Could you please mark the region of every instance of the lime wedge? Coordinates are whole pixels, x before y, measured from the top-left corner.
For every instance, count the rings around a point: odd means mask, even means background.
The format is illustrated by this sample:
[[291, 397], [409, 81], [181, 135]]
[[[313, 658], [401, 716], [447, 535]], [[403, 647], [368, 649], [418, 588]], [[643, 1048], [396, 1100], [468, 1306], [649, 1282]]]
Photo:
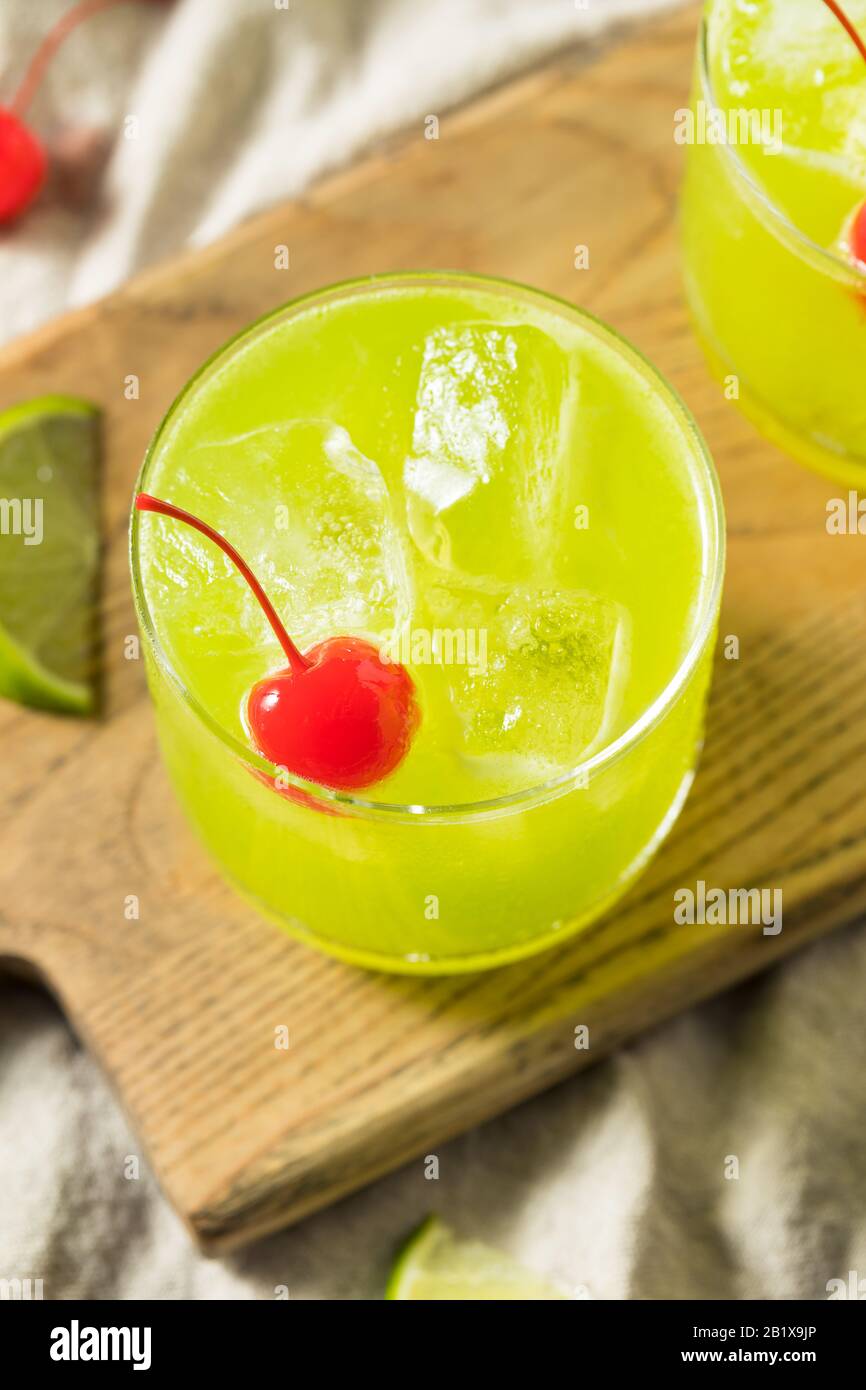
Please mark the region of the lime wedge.
[[95, 705], [95, 594], [99, 547], [97, 477], [98, 451], [98, 411], [91, 404], [69, 397], [45, 396], [0, 413], [0, 694], [27, 705], [85, 714]]
[[411, 1236], [398, 1255], [391, 1273], [385, 1295], [387, 1300], [429, 1301], [434, 1300], [458, 1301], [471, 1300], [494, 1301], [503, 1300], [520, 1301], [563, 1300], [566, 1295], [499, 1252], [476, 1241], [461, 1241], [435, 1217], [430, 1216]]

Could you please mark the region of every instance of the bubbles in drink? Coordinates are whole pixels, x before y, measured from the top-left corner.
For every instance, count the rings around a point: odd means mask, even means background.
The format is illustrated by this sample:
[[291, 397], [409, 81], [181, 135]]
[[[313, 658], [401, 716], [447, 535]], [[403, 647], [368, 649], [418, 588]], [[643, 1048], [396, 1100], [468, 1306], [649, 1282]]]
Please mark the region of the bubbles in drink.
[[472, 588], [442, 577], [427, 590], [426, 604], [443, 646], [450, 632], [452, 650], [461, 651], [455, 634], [462, 634], [467, 659], [443, 665], [443, 679], [460, 734], [463, 753], [483, 772], [489, 760], [523, 762], [525, 776], [552, 775], [604, 746], [619, 712], [628, 668], [629, 622], [623, 607], [601, 595], [577, 591], [558, 591], [524, 586]]

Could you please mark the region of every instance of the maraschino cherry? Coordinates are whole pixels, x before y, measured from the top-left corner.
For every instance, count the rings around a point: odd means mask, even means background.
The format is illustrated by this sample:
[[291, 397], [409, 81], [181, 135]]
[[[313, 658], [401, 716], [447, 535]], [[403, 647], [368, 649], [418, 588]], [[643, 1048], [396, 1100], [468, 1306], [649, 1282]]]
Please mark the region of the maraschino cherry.
[[850, 231], [850, 246], [853, 257], [866, 267], [866, 201], [855, 215]]
[[380, 781], [394, 771], [408, 751], [420, 718], [413, 681], [403, 666], [383, 660], [378, 649], [371, 642], [350, 635], [327, 638], [302, 654], [293, 642], [255, 575], [234, 547], [216, 530], [189, 512], [143, 492], [134, 499], [137, 510], [155, 512], [191, 526], [216, 544], [234, 563], [254, 593], [289, 662], [254, 685], [247, 699], [247, 717], [251, 736], [258, 750], [272, 763], [305, 780], [338, 790], [358, 790]]
[[[866, 265], [866, 201], [855, 214], [849, 230], [849, 245], [852, 256], [861, 264]], [[866, 62], [866, 43], [837, 0], [824, 0], [824, 2], [844, 28]]]
[[45, 180], [48, 167], [48, 159], [44, 146], [25, 118], [47, 67], [57, 50], [73, 30], [83, 21], [100, 11], [128, 0], [81, 0], [61, 17], [44, 38], [32, 60], [9, 106], [0, 106], [0, 224], [11, 222], [23, 213], [35, 199]]
[[47, 159], [43, 148], [37, 137], [12, 109], [0, 107], [0, 223], [7, 223], [18, 217], [34, 200], [44, 182], [47, 166]]

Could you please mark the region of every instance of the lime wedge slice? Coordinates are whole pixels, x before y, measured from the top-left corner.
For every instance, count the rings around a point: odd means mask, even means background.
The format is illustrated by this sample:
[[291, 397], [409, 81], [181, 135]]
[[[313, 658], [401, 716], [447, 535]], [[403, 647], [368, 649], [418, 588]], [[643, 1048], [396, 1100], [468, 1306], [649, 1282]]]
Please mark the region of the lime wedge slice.
[[98, 411], [91, 404], [71, 397], [45, 396], [0, 413], [0, 695], [36, 707], [87, 714], [95, 705], [95, 594], [99, 547], [97, 476], [98, 454]]
[[387, 1300], [516, 1301], [564, 1300], [566, 1295], [550, 1284], [524, 1269], [505, 1255], [479, 1242], [461, 1241], [435, 1217], [431, 1216], [412, 1234], [395, 1261], [385, 1295]]

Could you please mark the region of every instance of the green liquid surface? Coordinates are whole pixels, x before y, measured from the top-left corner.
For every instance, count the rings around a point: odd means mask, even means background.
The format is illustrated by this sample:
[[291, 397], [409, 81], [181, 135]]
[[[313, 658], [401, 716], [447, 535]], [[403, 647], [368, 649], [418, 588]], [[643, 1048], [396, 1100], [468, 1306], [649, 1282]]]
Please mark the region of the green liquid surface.
[[[723, 112], [732, 144], [695, 140], [687, 148], [682, 220], [686, 289], [698, 335], [727, 392], [769, 437], [803, 462], [859, 486], [866, 463], [866, 393], [861, 389], [866, 361], [866, 271], [851, 250], [852, 221], [866, 198], [866, 64], [849, 36], [821, 0], [712, 0], [706, 7], [706, 46], [698, 46], [694, 106]], [[847, 0], [850, 19], [866, 34], [866, 0]], [[742, 113], [753, 113], [744, 139]]]
[[[738, 147], [739, 156], [774, 203], [799, 229], [821, 246], [847, 253], [849, 223], [866, 196], [866, 63], [848, 34], [821, 0], [717, 0], [708, 7], [710, 74], [715, 102], [726, 111], [745, 108], [773, 116], [771, 143], [749, 140]], [[844, 9], [861, 34], [866, 35], [866, 0], [845, 0]]]
[[[590, 325], [479, 287], [457, 290], [432, 284], [382, 289], [300, 311], [266, 327], [201, 376], [157, 443], [147, 489], [198, 514], [232, 540], [256, 572], [301, 647], [342, 632], [372, 637], [407, 665], [418, 688], [423, 720], [410, 752], [395, 774], [365, 794], [388, 803], [454, 804], [525, 790], [560, 775], [619, 736], [665, 690], [692, 640], [707, 573], [703, 508], [695, 480], [696, 444], [633, 356]], [[140, 533], [142, 578], [157, 637], [181, 682], [226, 732], [246, 740], [243, 709], [251, 684], [285, 661], [253, 597], [228, 560], [198, 534], [172, 522], [148, 519]]]

